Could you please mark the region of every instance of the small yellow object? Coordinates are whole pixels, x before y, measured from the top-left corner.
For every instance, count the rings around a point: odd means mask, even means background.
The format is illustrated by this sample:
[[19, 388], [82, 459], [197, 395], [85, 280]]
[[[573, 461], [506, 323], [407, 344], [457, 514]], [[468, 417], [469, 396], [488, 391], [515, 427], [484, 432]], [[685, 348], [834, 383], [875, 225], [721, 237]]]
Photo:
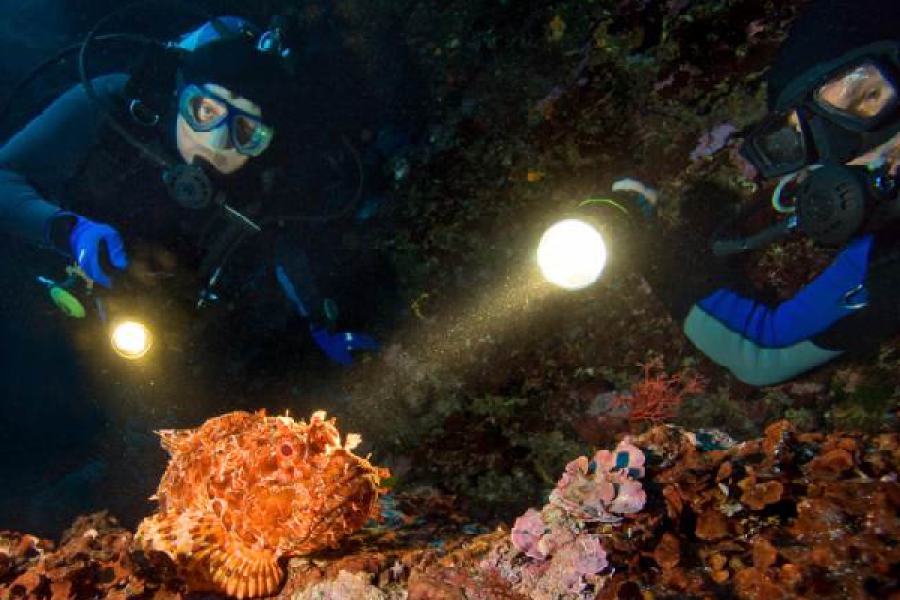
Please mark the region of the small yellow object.
[[544, 179], [545, 175], [543, 172], [537, 170], [529, 169], [527, 173], [526, 178], [529, 183], [533, 183], [538, 182]]
[[424, 320], [425, 317], [421, 309], [421, 304], [429, 298], [429, 294], [423, 292], [420, 296], [413, 301], [411, 305], [411, 309], [418, 319]]
[[122, 357], [131, 360], [136, 360], [146, 355], [152, 345], [152, 337], [148, 329], [142, 324], [135, 321], [122, 321], [114, 326], [111, 336], [111, 340], [112, 346], [115, 352]]
[[551, 41], [556, 42], [560, 40], [563, 37], [566, 27], [564, 20], [557, 13], [550, 22], [550, 37]]

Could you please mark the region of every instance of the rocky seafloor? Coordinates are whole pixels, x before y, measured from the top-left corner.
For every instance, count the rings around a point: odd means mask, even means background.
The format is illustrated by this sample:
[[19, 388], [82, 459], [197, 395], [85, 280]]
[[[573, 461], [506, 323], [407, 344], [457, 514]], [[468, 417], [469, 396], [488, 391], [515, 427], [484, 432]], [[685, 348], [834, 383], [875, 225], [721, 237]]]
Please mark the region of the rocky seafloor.
[[[900, 481], [900, 435], [798, 433], [787, 420], [769, 425], [763, 437], [736, 444], [721, 432], [691, 432], [672, 426], [658, 426], [624, 443], [631, 457], [610, 466], [629, 468], [628, 480], [635, 482], [628, 507], [615, 502], [626, 494], [624, 483], [599, 504], [595, 495], [604, 454], [616, 461], [616, 453], [598, 453], [587, 470], [588, 458], [570, 463], [542, 511], [530, 510], [515, 523], [486, 532], [456, 509], [454, 499], [428, 487], [383, 496], [381, 517], [344, 541], [339, 548], [288, 560], [286, 584], [275, 597], [294, 600], [370, 600], [393, 599], [426, 600], [721, 598], [759, 599], [792, 598], [900, 598]], [[0, 532], [0, 598], [35, 598], [171, 599], [191, 597], [166, 554], [134, 550], [131, 533], [105, 512], [78, 519], [57, 544], [20, 533]], [[531, 531], [526, 520], [540, 518], [545, 526]]]

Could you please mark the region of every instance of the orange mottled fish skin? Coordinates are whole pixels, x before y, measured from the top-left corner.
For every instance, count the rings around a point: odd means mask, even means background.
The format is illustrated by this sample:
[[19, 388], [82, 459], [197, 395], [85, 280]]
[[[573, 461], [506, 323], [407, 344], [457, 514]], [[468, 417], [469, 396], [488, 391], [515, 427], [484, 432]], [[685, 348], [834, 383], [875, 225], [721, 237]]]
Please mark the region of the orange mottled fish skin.
[[267, 417], [263, 411], [256, 413], [234, 412], [211, 419], [197, 429], [159, 431], [163, 447], [172, 455], [155, 497], [160, 511], [142, 522], [134, 539], [140, 548], [165, 552], [175, 562], [192, 591], [215, 591], [242, 599], [272, 594], [280, 587], [284, 574], [278, 562], [282, 556], [303, 555], [325, 547], [336, 547], [340, 541], [378, 514], [379, 481], [390, 474], [351, 452], [360, 439], [353, 434], [342, 444], [334, 419], [327, 419], [324, 412], [313, 413], [309, 424], [286, 417]]

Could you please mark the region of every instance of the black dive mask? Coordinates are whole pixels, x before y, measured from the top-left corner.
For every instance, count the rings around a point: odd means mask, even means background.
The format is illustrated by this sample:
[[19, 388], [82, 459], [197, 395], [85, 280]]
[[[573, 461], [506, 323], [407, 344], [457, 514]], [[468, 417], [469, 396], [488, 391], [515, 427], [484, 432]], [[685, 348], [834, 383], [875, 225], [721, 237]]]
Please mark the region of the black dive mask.
[[767, 178], [791, 173], [816, 163], [844, 163], [888, 141], [900, 130], [900, 41], [882, 41], [856, 49], [836, 60], [821, 64], [808, 71], [780, 94], [771, 114], [754, 127], [745, 140], [741, 153]]

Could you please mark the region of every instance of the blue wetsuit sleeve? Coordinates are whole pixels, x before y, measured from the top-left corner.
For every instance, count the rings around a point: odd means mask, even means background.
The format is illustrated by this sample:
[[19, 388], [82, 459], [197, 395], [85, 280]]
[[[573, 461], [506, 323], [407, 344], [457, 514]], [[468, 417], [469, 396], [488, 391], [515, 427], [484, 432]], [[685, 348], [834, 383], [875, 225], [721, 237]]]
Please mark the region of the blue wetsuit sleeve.
[[728, 288], [717, 289], [692, 306], [683, 324], [686, 336], [714, 361], [728, 368], [741, 380], [752, 385], [771, 385], [779, 383], [826, 362], [843, 353], [845, 349], [825, 346], [814, 342], [842, 321], [866, 306], [868, 299], [864, 285], [873, 237], [868, 235], [855, 240], [841, 252], [827, 269], [790, 299], [775, 306], [768, 306]]
[[[45, 244], [49, 219], [60, 209], [51, 198], [60, 196], [67, 181], [72, 178], [90, 150], [98, 139], [103, 118], [100, 110], [87, 95], [82, 86], [78, 85], [63, 94], [0, 148], [0, 231], [23, 238], [37, 244]], [[95, 90], [102, 97], [109, 97], [122, 91], [127, 80], [125, 74], [113, 74], [94, 79]]]

